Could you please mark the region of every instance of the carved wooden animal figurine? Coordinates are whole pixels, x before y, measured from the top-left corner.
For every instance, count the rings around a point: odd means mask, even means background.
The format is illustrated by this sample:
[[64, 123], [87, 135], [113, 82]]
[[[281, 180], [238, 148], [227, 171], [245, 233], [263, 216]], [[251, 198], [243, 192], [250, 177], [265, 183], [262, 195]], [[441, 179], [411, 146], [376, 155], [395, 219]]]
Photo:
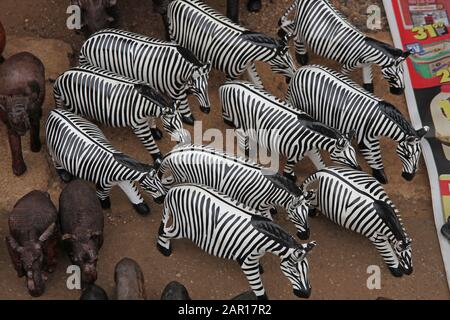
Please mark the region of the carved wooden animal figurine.
[[117, 4], [117, 0], [70, 0], [71, 5], [76, 5], [80, 7], [81, 11], [81, 30], [87, 38], [94, 33], [110, 26], [115, 20], [115, 19], [112, 13], [114, 8]]
[[176, 141], [181, 141], [183, 137], [183, 128], [180, 115], [178, 111], [179, 102], [175, 102], [144, 83], [123, 77], [96, 67], [83, 66], [68, 70], [57, 79], [54, 85], [54, 94], [56, 106], [113, 127], [130, 127], [142, 143], [158, 165], [162, 159], [162, 155], [153, 138], [154, 130], [150, 126], [149, 122], [155, 117], [161, 117], [164, 128]]
[[307, 114], [294, 109], [288, 104], [282, 101], [263, 90], [249, 83], [240, 81], [232, 81], [220, 87], [219, 91], [222, 108], [222, 114], [225, 122], [237, 128], [238, 142], [242, 149], [248, 152], [250, 144], [250, 139], [272, 152], [286, 157], [287, 161], [284, 170], [284, 175], [289, 178], [295, 180], [293, 166], [306, 155], [311, 158], [318, 169], [323, 168], [325, 165], [318, 150], [325, 150], [329, 152], [332, 161], [355, 168], [359, 168], [356, 158], [355, 151], [351, 145], [351, 141], [354, 133], [350, 131], [348, 136], [344, 136], [336, 130], [313, 119]]
[[108, 298], [107, 294], [104, 289], [94, 284], [90, 284], [83, 289], [79, 300], [108, 300]]
[[309, 228], [307, 220], [309, 206], [308, 201], [302, 191], [290, 180], [275, 172], [271, 172], [251, 160], [240, 158], [206, 146], [188, 144], [177, 146], [165, 157], [157, 175], [161, 177], [166, 174], [166, 178], [161, 181], [167, 189], [174, 183], [189, 183], [205, 185], [225, 194], [238, 201], [256, 210], [264, 213], [266, 217], [271, 218], [271, 213], [276, 213], [275, 206], [283, 207], [286, 211], [291, 222], [296, 226], [300, 239], [309, 237]]
[[79, 266], [81, 270], [81, 279], [83, 283], [88, 284], [94, 283], [97, 279], [97, 272], [96, 268], [99, 250], [101, 249], [103, 242], [103, 235], [104, 221], [103, 212], [94, 190], [87, 181], [79, 180], [74, 180], [65, 187], [60, 195], [59, 204], [60, 219], [62, 239], [67, 253], [73, 265]]
[[292, 77], [295, 71], [294, 63], [287, 46], [287, 38], [280, 41], [261, 33], [253, 32], [233, 22], [229, 19], [200, 1], [196, 0], [173, 0], [168, 6], [167, 12], [170, 38], [174, 41], [192, 51], [200, 61], [211, 63], [213, 67], [225, 73], [227, 79], [238, 79], [246, 70], [252, 82], [262, 87], [262, 82], [256, 70], [255, 61], [268, 62], [273, 72], [283, 75], [288, 80]]
[[[382, 75], [389, 82], [391, 94], [402, 94], [405, 86], [404, 79], [404, 68], [403, 63], [411, 52], [404, 52], [389, 45], [367, 36], [350, 24], [344, 16], [332, 6], [328, 0], [295, 0], [280, 20], [280, 37], [293, 34], [298, 61], [303, 65], [308, 64], [308, 56], [307, 49], [310, 49], [320, 56], [337, 61], [342, 65], [342, 73], [348, 74], [357, 68], [363, 68], [364, 87], [373, 93], [373, 78], [371, 66], [375, 65], [381, 68]], [[288, 20], [289, 14], [295, 10], [295, 20]]]
[[402, 114], [391, 104], [369, 93], [345, 76], [325, 67], [317, 66], [306, 66], [299, 69], [290, 83], [286, 100], [293, 106], [306, 113], [316, 120], [325, 124], [343, 133], [355, 130], [359, 149], [372, 169], [374, 177], [382, 183], [387, 183], [387, 178], [385, 174], [380, 151], [380, 137], [387, 137], [397, 142], [396, 152], [403, 164], [402, 176], [407, 180], [412, 180], [417, 171], [422, 149], [420, 142], [428, 131], [428, 127], [415, 130]]
[[372, 177], [363, 172], [341, 167], [328, 167], [317, 172], [304, 181], [303, 186], [307, 191], [310, 187], [316, 189], [316, 197], [312, 202], [324, 215], [335, 223], [365, 236], [374, 244], [391, 272], [396, 278], [404, 274], [409, 275], [413, 272], [412, 261], [411, 239], [407, 235], [402, 224], [398, 211], [380, 184]]
[[173, 99], [181, 101], [180, 110], [184, 122], [193, 126], [194, 119], [190, 111], [187, 98], [191, 92], [199, 101], [201, 111], [208, 114], [210, 110], [210, 104], [208, 92], [208, 84], [210, 65], [201, 63], [190, 51], [172, 42], [168, 42], [121, 30], [108, 29], [97, 33], [91, 37], [84, 43], [80, 53], [80, 65], [92, 65], [119, 74], [128, 78], [138, 80], [146, 83], [160, 92], [165, 94]]
[[2, 24], [0, 20], [0, 63], [4, 62], [4, 58], [2, 55], [3, 52], [5, 48], [6, 42], [6, 33]]
[[116, 296], [117, 300], [145, 300], [146, 298], [144, 277], [141, 269], [137, 262], [132, 259], [128, 258], [124, 258], [118, 262], [115, 268], [115, 275], [114, 277], [116, 285]]
[[46, 124], [46, 134], [48, 151], [59, 174], [64, 181], [69, 181], [75, 177], [96, 183], [97, 196], [100, 200], [103, 209], [111, 207], [109, 193], [113, 186], [118, 185], [126, 194], [137, 212], [142, 215], [150, 214], [150, 209], [133, 183], [139, 182], [140, 186], [154, 197], [156, 202], [162, 202], [165, 191], [153, 167], [143, 164], [116, 150], [105, 137], [99, 128], [85, 119], [63, 109], [57, 109], [50, 112]]
[[12, 160], [12, 169], [14, 174], [18, 176], [22, 175], [27, 169], [22, 155], [21, 136], [25, 135], [27, 131], [30, 131], [30, 146], [32, 152], [39, 152], [41, 148], [40, 135], [40, 120], [42, 112], [42, 106], [45, 96], [45, 73], [43, 64], [39, 59], [30, 53], [24, 52], [12, 56], [0, 65], [0, 118], [7, 128]]
[[28, 290], [33, 297], [41, 296], [45, 290], [45, 281], [47, 277], [46, 273], [52, 273], [55, 269], [57, 262], [57, 247], [58, 235], [56, 223], [58, 215], [57, 210], [53, 204], [48, 193], [39, 191], [32, 191], [20, 199], [13, 208], [8, 220], [10, 235], [6, 237], [6, 245], [14, 267], [17, 272], [18, 277], [25, 277]]
[[161, 296], [161, 300], [191, 300], [191, 299], [187, 290], [185, 286], [180, 283], [176, 281], [172, 281], [165, 287]]
[[169, 256], [172, 252], [171, 239], [188, 238], [209, 254], [222, 258], [238, 261], [241, 267], [258, 299], [267, 299], [260, 275], [259, 260], [267, 251], [281, 258], [280, 269], [292, 284], [296, 296], [306, 298], [310, 296], [311, 288], [309, 284], [307, 254], [316, 244], [312, 242], [305, 245], [299, 244], [284, 230], [267, 218], [262, 217], [262, 213], [245, 206], [234, 200], [208, 187], [198, 185], [184, 184], [170, 189], [165, 200], [164, 211], [158, 239], [158, 248], [162, 254]]
[[[227, 17], [237, 23], [239, 20], [239, 0], [227, 0]], [[248, 11], [253, 12], [257, 12], [261, 10], [262, 6], [261, 0], [248, 0], [247, 3], [247, 7]]]

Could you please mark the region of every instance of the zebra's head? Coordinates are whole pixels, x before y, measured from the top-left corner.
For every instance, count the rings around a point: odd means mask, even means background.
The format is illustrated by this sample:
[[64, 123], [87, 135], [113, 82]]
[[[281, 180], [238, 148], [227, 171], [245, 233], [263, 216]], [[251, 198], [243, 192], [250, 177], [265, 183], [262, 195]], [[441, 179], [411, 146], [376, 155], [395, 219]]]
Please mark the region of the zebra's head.
[[309, 201], [311, 193], [307, 193], [304, 195], [293, 197], [292, 201], [288, 204], [287, 212], [290, 220], [295, 226], [297, 230], [297, 236], [302, 240], [306, 240], [309, 238], [310, 232], [308, 220], [308, 214], [310, 205]]
[[200, 66], [196, 66], [192, 74], [190, 79], [188, 81], [189, 91], [198, 99], [200, 106], [201, 111], [208, 114], [210, 111], [210, 103], [208, 91], [208, 86], [209, 74], [211, 70], [211, 65], [212, 64], [208, 63]]
[[406, 237], [405, 239], [397, 241], [394, 245], [394, 250], [397, 257], [399, 261], [401, 267], [404, 274], [409, 275], [413, 272], [412, 257], [412, 253], [411, 244], [412, 240], [410, 238]]
[[288, 39], [290, 35], [286, 33], [280, 38], [278, 46], [275, 49], [273, 58], [268, 61], [271, 69], [274, 73], [280, 74], [286, 77], [286, 81], [288, 84], [294, 76], [296, 69], [292, 56], [290, 53], [288, 45]]
[[316, 246], [316, 242], [313, 241], [306, 244], [300, 244], [297, 248], [293, 249], [289, 255], [281, 260], [280, 267], [282, 272], [289, 280], [292, 284], [294, 293], [297, 297], [304, 298], [309, 298], [311, 292], [311, 288], [309, 280], [309, 266], [306, 257], [309, 251], [310, 251]]
[[337, 138], [335, 144], [332, 148], [330, 155], [331, 160], [339, 164], [353, 168], [360, 171], [361, 168], [358, 163], [356, 158], [356, 154], [355, 150], [351, 144], [352, 139], [355, 135], [355, 131], [353, 129], [347, 136], [341, 135]]
[[181, 118], [181, 115], [179, 111], [180, 101], [177, 100], [170, 106], [163, 108], [161, 114], [161, 118], [165, 131], [169, 133], [171, 136], [177, 143], [184, 142], [187, 140], [187, 135], [183, 126]]
[[156, 169], [152, 169], [140, 180], [140, 184], [144, 190], [151, 194], [151, 195], [154, 199], [156, 203], [160, 204], [163, 203], [165, 195], [166, 195], [166, 191], [160, 179], [157, 174]]
[[396, 150], [397, 155], [398, 155], [402, 162], [403, 169], [402, 170], [402, 176], [405, 180], [410, 181], [414, 178], [418, 168], [418, 163], [421, 155], [422, 149], [420, 142], [429, 130], [429, 127], [426, 126], [418, 130], [417, 130], [415, 135], [408, 136], [398, 143]]
[[390, 86], [390, 91], [392, 94], [399, 95], [403, 93], [405, 87], [404, 76], [404, 65], [403, 63], [410, 54], [410, 51], [404, 52], [401, 51], [401, 55], [392, 60], [392, 62], [387, 66], [381, 68], [382, 75], [388, 82]]

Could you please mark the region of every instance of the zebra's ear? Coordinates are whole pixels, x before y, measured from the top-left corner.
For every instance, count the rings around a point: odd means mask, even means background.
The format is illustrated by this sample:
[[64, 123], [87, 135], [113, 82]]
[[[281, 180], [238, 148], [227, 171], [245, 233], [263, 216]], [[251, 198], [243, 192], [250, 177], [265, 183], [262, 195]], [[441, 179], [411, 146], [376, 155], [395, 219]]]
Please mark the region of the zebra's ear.
[[340, 137], [336, 140], [336, 148], [340, 150], [344, 149], [349, 142], [346, 137], [342, 136]]
[[318, 244], [314, 241], [312, 241], [306, 244], [302, 244], [303, 248], [307, 254], [309, 252]]
[[355, 139], [356, 133], [356, 131], [357, 130], [353, 129], [347, 134], [347, 138], [349, 142], [353, 141], [354, 137]]
[[416, 135], [420, 138], [418, 139], [422, 139], [428, 132], [430, 128], [428, 126], [424, 126], [424, 127], [418, 130], [416, 130]]

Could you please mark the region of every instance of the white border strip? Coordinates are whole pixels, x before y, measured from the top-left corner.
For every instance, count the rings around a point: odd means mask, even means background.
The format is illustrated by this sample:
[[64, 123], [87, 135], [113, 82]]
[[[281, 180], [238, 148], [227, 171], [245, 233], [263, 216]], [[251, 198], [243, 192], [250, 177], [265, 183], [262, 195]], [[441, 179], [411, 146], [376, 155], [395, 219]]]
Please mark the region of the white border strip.
[[[430, 182], [434, 217], [436, 229], [447, 278], [448, 286], [450, 290], [450, 242], [441, 234], [440, 229], [445, 222], [441, 199], [439, 178], [432, 151], [430, 145], [425, 138], [422, 143], [424, 157], [428, 172]], [[422, 127], [422, 125], [410, 77], [408, 68], [406, 66], [405, 71], [405, 83], [406, 87], [405, 91], [408, 108], [413, 126], [417, 128]], [[384, 5], [394, 43], [397, 48], [403, 49], [401, 38], [392, 4], [393, 1], [399, 1], [397, 0], [383, 0]]]

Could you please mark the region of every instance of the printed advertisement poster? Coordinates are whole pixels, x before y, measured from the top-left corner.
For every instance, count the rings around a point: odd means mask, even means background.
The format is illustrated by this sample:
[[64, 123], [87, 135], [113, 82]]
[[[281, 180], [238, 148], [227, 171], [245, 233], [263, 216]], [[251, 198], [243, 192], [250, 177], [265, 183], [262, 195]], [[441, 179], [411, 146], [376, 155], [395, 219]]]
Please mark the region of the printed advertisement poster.
[[435, 222], [450, 288], [450, 243], [438, 232], [450, 215], [450, 0], [383, 0], [396, 47], [411, 51], [411, 57], [407, 60], [406, 83], [406, 94], [408, 106], [412, 122], [415, 127], [426, 125], [430, 127], [430, 131], [423, 143], [424, 153], [431, 184]]

